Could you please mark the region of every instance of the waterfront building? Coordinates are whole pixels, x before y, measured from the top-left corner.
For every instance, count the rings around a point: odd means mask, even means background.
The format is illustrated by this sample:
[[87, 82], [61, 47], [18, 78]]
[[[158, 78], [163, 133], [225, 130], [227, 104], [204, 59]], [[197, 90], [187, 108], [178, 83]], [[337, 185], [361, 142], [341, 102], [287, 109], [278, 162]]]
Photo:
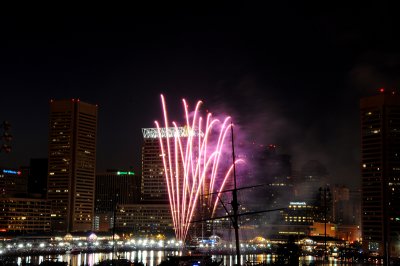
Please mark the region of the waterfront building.
[[0, 197], [12, 197], [18, 195], [26, 194], [27, 192], [27, 171], [23, 171], [20, 169], [18, 169], [0, 168]]
[[361, 168], [362, 190], [362, 239], [364, 249], [373, 252], [377, 252], [382, 255], [400, 256], [400, 168], [400, 96], [394, 92], [381, 89], [378, 95], [362, 98], [360, 102], [361, 130]]
[[305, 202], [290, 202], [288, 208], [282, 211], [283, 218], [285, 223], [288, 224], [307, 225], [311, 225], [314, 221], [314, 216], [313, 218], [314, 210], [314, 206], [310, 205]]
[[326, 237], [330, 237], [334, 238], [337, 237], [337, 224], [328, 222], [327, 223], [319, 222], [314, 222], [310, 227], [310, 235], [313, 236], [324, 236], [325, 238], [325, 234], [326, 232]]
[[116, 218], [116, 229], [119, 231], [128, 232], [132, 232], [141, 235], [154, 235], [158, 234], [173, 235], [173, 225], [171, 213], [169, 204], [161, 203], [152, 203], [150, 204], [130, 204], [118, 205], [117, 209]]
[[48, 232], [50, 229], [50, 206], [47, 200], [43, 199], [19, 198], [0, 198], [0, 232], [17, 233], [31, 233]]
[[311, 205], [305, 202], [295, 201], [291, 201], [285, 209], [280, 211], [281, 219], [275, 222], [272, 228], [274, 229], [271, 233], [276, 239], [278, 235], [278, 238], [284, 239], [290, 236], [290, 235], [298, 237], [305, 236], [309, 235], [310, 231], [310, 225], [312, 225], [314, 221], [314, 206]]
[[71, 99], [69, 100], [52, 100], [50, 104], [49, 145], [48, 187], [47, 196], [51, 203], [52, 230], [63, 232], [88, 231], [92, 229], [94, 206], [95, 174], [96, 160], [97, 113], [98, 106], [82, 102], [78, 99]]

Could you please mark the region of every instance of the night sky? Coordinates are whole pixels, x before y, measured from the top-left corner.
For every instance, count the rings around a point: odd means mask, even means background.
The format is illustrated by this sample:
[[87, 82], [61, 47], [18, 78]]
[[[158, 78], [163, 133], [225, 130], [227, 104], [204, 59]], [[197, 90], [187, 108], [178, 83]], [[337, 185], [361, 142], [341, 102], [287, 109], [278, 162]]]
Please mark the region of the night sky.
[[186, 98], [193, 106], [198, 99], [205, 101], [205, 108], [219, 115], [231, 115], [243, 139], [261, 144], [277, 144], [278, 152], [292, 154], [294, 169], [299, 169], [303, 163], [314, 158], [326, 165], [333, 183], [355, 186], [359, 184], [360, 137], [359, 128], [359, 99], [363, 96], [375, 94], [379, 87], [394, 89], [399, 83], [400, 58], [399, 17], [395, 15], [395, 9], [384, 3], [340, 5], [336, 3], [316, 5], [282, 1], [269, 5], [225, 4], [211, 6], [159, 6], [137, 7], [119, 12], [84, 14], [39, 13], [35, 12], [0, 17], [1, 40], [0, 45], [0, 121], [7, 120], [12, 124], [13, 150], [10, 154], [0, 153], [0, 167], [15, 167], [28, 165], [30, 158], [47, 157], [49, 99], [79, 98], [83, 101], [99, 105], [97, 163], [99, 172], [109, 168], [126, 169], [131, 166], [140, 172], [141, 127], [154, 127], [154, 120], [161, 119], [160, 93], [164, 94], [174, 117], [181, 118], [181, 98]]

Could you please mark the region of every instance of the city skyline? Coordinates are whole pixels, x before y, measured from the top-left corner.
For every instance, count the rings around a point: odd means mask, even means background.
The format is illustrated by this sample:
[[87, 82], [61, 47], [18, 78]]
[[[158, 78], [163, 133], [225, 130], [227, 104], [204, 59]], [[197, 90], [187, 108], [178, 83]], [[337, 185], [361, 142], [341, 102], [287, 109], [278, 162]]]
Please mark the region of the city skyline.
[[[360, 185], [359, 98], [375, 94], [379, 87], [394, 88], [400, 81], [396, 75], [398, 69], [399, 39], [395, 31], [395, 15], [386, 4], [364, 5], [349, 4], [344, 7], [337, 5], [328, 10], [321, 7], [317, 12], [311, 12], [311, 6], [299, 3], [289, 5], [276, 3], [266, 7], [225, 5], [194, 9], [185, 7], [136, 11], [124, 16], [47, 16], [28, 15], [0, 17], [5, 41], [1, 45], [0, 80], [4, 91], [0, 106], [1, 120], [8, 120], [12, 125], [12, 153], [0, 153], [2, 167], [27, 166], [31, 158], [47, 157], [48, 120], [49, 116], [48, 103], [51, 99], [64, 99], [79, 98], [84, 101], [99, 105], [97, 160], [99, 167], [125, 169], [132, 165], [135, 171], [140, 171], [141, 128], [154, 127], [153, 121], [161, 118], [162, 111], [159, 105], [159, 94], [164, 93], [177, 106], [183, 97], [192, 105], [198, 100], [203, 100], [210, 111], [216, 114], [232, 116], [240, 131], [248, 140], [267, 145], [273, 143], [284, 153], [291, 154], [295, 169], [300, 169], [302, 164], [311, 159], [318, 159], [326, 166], [332, 179], [339, 184]], [[183, 117], [177, 107], [172, 113], [177, 119]]]

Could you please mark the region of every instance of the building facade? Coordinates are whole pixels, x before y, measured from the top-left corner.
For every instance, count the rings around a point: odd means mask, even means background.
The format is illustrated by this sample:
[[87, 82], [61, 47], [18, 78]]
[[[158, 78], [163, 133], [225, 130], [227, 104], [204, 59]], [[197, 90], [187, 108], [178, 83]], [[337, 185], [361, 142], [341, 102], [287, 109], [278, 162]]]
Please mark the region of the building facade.
[[133, 171], [108, 171], [108, 172], [96, 174], [95, 209], [96, 213], [113, 212], [117, 203], [120, 204], [131, 204], [138, 203], [140, 199], [140, 195], [138, 195], [140, 186], [140, 176], [135, 175]]
[[50, 104], [49, 145], [48, 189], [47, 194], [52, 206], [52, 230], [57, 231], [64, 232], [87, 231], [92, 229], [92, 224], [94, 209], [94, 201], [96, 154], [97, 118], [97, 105], [94, 105], [82, 102], [78, 99], [72, 99], [70, 100], [52, 100]]
[[136, 204], [118, 205], [116, 219], [116, 227], [118, 231], [133, 232], [139, 235], [149, 235], [163, 234], [171, 236], [173, 235], [173, 225], [171, 213], [169, 204], [156, 204]]
[[18, 195], [26, 194], [27, 192], [27, 186], [28, 176], [26, 171], [23, 171], [19, 169], [5, 169], [0, 168], [0, 197], [12, 197]]
[[116, 204], [130, 204], [139, 203], [140, 199], [140, 186], [141, 180], [140, 176], [136, 175], [131, 171], [108, 170], [108, 172], [96, 174], [95, 208], [95, 217], [94, 230], [99, 231], [109, 231], [113, 225], [113, 218], [116, 208]]
[[142, 131], [144, 139], [142, 150], [142, 165], [141, 200], [149, 202], [153, 201], [158, 202], [168, 202], [168, 194], [166, 181], [164, 173], [164, 168], [161, 153], [160, 143], [157, 130], [156, 128], [143, 128]]
[[47, 185], [48, 163], [48, 159], [46, 158], [36, 158], [30, 160], [30, 165], [28, 183], [28, 192], [29, 194], [33, 194], [39, 196], [43, 198], [46, 198], [47, 190]]
[[360, 102], [361, 120], [361, 156], [362, 200], [362, 237], [364, 249], [384, 255], [400, 256], [400, 192], [400, 96], [392, 92], [387, 92], [381, 89], [381, 93], [375, 96], [362, 98]]
[[19, 198], [0, 198], [0, 232], [19, 233], [31, 233], [46, 232], [50, 231], [50, 206], [47, 200], [43, 199]]

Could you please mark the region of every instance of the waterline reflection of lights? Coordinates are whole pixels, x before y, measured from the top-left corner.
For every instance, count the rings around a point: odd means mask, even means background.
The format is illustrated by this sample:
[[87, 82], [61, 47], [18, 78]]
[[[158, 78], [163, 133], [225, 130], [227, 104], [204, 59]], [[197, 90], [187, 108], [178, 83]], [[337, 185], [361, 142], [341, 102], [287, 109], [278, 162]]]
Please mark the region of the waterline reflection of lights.
[[157, 254], [158, 261], [157, 259], [157, 265], [161, 263], [163, 259], [163, 252], [162, 251], [158, 251]]
[[154, 252], [152, 249], [150, 252], [150, 256], [149, 254], [150, 258], [150, 266], [155, 266], [154, 263]]
[[142, 261], [147, 261], [148, 257], [147, 254], [148, 254], [147, 250], [144, 250], [142, 253]]
[[[18, 265], [22, 265], [25, 263], [32, 263], [36, 265], [40, 264], [44, 259], [57, 258], [61, 261], [66, 262], [71, 266], [79, 266], [83, 265], [92, 266], [100, 261], [107, 259], [111, 259], [110, 255], [111, 253], [94, 253], [90, 254], [84, 253], [74, 255], [62, 255], [30, 256], [18, 257], [16, 258]], [[182, 255], [182, 251], [168, 251], [158, 250], [156, 251], [151, 249], [146, 251], [142, 250], [126, 252], [120, 252], [119, 254], [122, 258], [126, 258], [133, 262], [136, 261], [141, 262], [145, 265], [150, 266], [155, 266], [160, 264], [164, 260], [166, 256], [173, 255]], [[277, 256], [269, 254], [246, 254], [241, 257], [242, 260], [256, 263], [264, 262], [268, 265], [276, 262]], [[223, 265], [230, 266], [234, 266], [236, 257], [235, 255], [213, 255], [212, 258], [218, 260], [223, 259]], [[300, 265], [304, 264], [308, 265], [313, 262], [321, 262], [321, 259], [311, 256], [303, 256], [299, 258]], [[338, 260], [332, 257], [331, 256], [328, 265], [354, 265], [354, 262], [348, 263]]]

